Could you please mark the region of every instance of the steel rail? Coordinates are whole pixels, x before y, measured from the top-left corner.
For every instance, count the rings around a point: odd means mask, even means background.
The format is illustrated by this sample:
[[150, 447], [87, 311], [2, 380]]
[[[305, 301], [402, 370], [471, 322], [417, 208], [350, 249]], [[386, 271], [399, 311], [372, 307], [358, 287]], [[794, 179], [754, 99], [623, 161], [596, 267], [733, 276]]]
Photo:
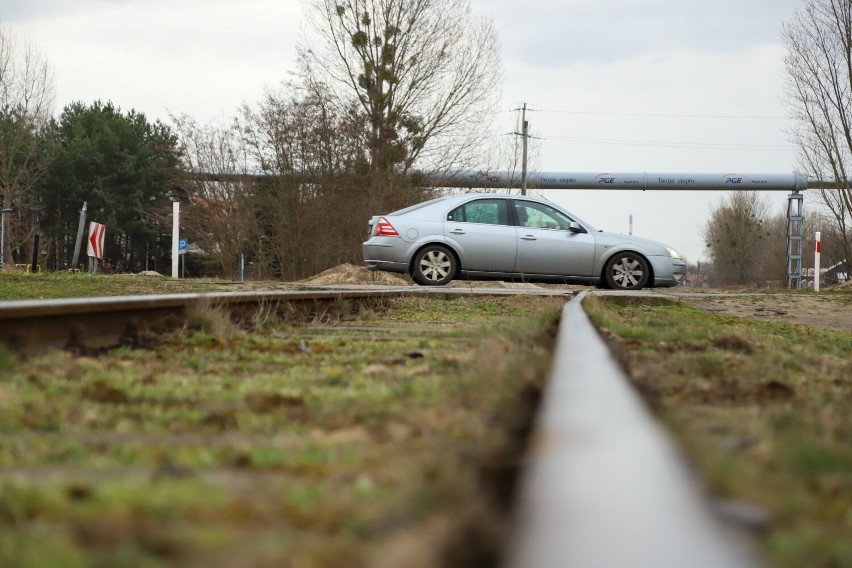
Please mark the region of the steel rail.
[[284, 309], [306, 313], [321, 312], [337, 301], [344, 300], [359, 302], [404, 294], [404, 289], [385, 289], [380, 292], [359, 290], [335, 291], [331, 290], [235, 292], [72, 298], [46, 300], [0, 301], [0, 343], [16, 351], [27, 353], [52, 348], [66, 348], [84, 351], [101, 349], [122, 344], [137, 344], [152, 335], [157, 335], [184, 325], [192, 308], [198, 306], [210, 306], [227, 309], [238, 316], [247, 314], [261, 306], [274, 310]]
[[562, 291], [462, 287], [437, 288], [394, 287], [362, 287], [277, 291], [231, 292], [73, 298], [38, 300], [0, 301], [0, 344], [19, 352], [28, 353], [47, 349], [62, 348], [86, 352], [124, 344], [137, 345], [149, 338], [183, 326], [192, 308], [198, 306], [211, 306], [228, 310], [238, 318], [250, 318], [260, 305], [265, 309], [307, 315], [325, 313], [337, 302], [344, 300], [357, 304], [406, 295], [424, 295], [455, 296], [473, 294], [501, 295], [522, 293], [544, 295], [563, 295]]
[[759, 565], [749, 541], [716, 518], [676, 449], [631, 388], [624, 373], [581, 307], [584, 292], [564, 306], [552, 367], [530, 445], [530, 454], [522, 478], [514, 535], [508, 555], [506, 568], [612, 568], [628, 566], [635, 568], [744, 568]]

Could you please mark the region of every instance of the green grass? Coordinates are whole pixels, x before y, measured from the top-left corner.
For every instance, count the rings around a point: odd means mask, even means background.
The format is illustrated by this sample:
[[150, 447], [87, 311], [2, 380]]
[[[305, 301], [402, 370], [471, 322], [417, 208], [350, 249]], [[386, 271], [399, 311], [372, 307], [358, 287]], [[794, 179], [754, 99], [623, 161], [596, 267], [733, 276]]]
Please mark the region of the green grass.
[[583, 303], [595, 323], [612, 339], [635, 385], [676, 435], [715, 494], [755, 504], [769, 512], [774, 522], [761, 537], [774, 567], [820, 566], [852, 567], [852, 444], [852, 337], [850, 333], [716, 315], [678, 303], [667, 305], [616, 305], [592, 297]]
[[[92, 275], [87, 273], [53, 272], [30, 274], [17, 271], [0, 271], [0, 301], [8, 300], [40, 299], [70, 297], [102, 296], [209, 292], [227, 290], [239, 290], [243, 285], [237, 282], [208, 279], [174, 279], [164, 276], [120, 275]], [[266, 287], [280, 287], [285, 285], [269, 282]], [[263, 283], [252, 283], [251, 286], [263, 285]]]
[[[150, 351], [115, 350], [95, 359], [57, 351], [23, 360], [5, 352], [0, 387], [0, 566], [398, 566], [431, 559], [432, 565], [465, 566], [495, 555], [506, 525], [506, 473], [517, 465], [519, 433], [529, 421], [530, 409], [518, 404], [539, 388], [549, 362], [549, 346], [562, 298], [458, 298], [449, 300], [407, 298], [392, 300], [389, 309], [364, 310], [330, 326], [269, 320], [254, 333], [202, 331], [175, 335]], [[471, 546], [470, 538], [491, 546]]]

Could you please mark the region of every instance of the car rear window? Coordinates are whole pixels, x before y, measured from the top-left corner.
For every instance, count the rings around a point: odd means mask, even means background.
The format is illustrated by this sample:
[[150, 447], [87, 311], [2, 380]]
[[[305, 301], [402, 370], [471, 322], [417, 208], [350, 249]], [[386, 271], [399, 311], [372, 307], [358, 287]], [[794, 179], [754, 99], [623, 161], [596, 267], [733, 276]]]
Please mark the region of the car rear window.
[[508, 212], [506, 200], [500, 199], [482, 199], [468, 202], [458, 207], [450, 212], [447, 217], [448, 221], [502, 225], [508, 225]]
[[436, 198], [410, 206], [388, 214], [396, 216], [403, 215], [407, 214], [422, 208], [447, 199], [451, 196], [444, 196]]

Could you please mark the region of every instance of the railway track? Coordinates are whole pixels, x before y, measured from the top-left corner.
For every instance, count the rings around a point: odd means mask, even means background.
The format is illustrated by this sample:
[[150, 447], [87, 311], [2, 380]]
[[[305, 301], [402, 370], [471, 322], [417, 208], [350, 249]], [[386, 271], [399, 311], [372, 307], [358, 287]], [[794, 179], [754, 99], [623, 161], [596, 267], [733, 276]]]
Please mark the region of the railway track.
[[51, 300], [0, 301], [0, 344], [22, 353], [59, 348], [81, 351], [97, 351], [121, 345], [138, 345], [185, 325], [193, 310], [210, 308], [226, 310], [237, 320], [249, 319], [260, 310], [272, 313], [277, 312], [309, 318], [318, 318], [329, 312], [344, 307], [357, 311], [358, 307], [405, 295], [452, 296], [471, 294], [500, 295], [530, 293], [538, 295], [564, 295], [562, 291], [538, 291], [490, 288], [381, 288], [349, 287], [351, 288], [285, 291], [231, 292], [57, 299]]
[[104, 297], [0, 302], [0, 343], [16, 351], [24, 353], [55, 348], [90, 351], [106, 349], [123, 344], [135, 345], [185, 325], [193, 310], [202, 307], [226, 310], [239, 319], [261, 309], [294, 312], [308, 316], [325, 312], [336, 302], [344, 300], [355, 303], [379, 301], [383, 298], [401, 295], [401, 290], [388, 290], [380, 293], [367, 291], [313, 291], [196, 293], [161, 295]]
[[[739, 538], [727, 533], [707, 507], [697, 485], [685, 469], [676, 451], [630, 388], [625, 377], [575, 300], [565, 305], [547, 390], [537, 415], [532, 448], [522, 479], [521, 498], [505, 566], [511, 568], [573, 566], [581, 568], [631, 565], [635, 567], [724, 566], [749, 568], [758, 564]], [[209, 293], [0, 302], [0, 344], [23, 353], [59, 348], [88, 353], [123, 345], [138, 345], [185, 325], [196, 307], [227, 310], [234, 319], [247, 319], [259, 310], [318, 320], [336, 310], [358, 310], [361, 305], [376, 305], [390, 298], [415, 295], [436, 296], [528, 294], [565, 296], [565, 291], [541, 290], [407, 287], [401, 288]]]

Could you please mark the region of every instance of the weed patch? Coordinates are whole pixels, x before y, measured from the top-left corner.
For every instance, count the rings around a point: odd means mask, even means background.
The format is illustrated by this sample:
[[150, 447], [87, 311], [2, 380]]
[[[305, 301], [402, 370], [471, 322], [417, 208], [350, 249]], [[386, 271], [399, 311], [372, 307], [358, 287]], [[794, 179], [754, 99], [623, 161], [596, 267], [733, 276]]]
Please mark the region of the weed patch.
[[496, 564], [505, 533], [518, 462], [545, 377], [562, 298], [453, 299], [398, 298], [367, 310], [340, 302], [295, 321], [267, 311], [250, 332], [210, 309], [201, 310], [191, 326], [144, 351], [122, 347], [91, 358], [56, 352], [10, 361], [0, 383], [0, 565], [95, 566], [130, 565], [232, 566], [243, 565], [371, 566]]
[[583, 306], [611, 344], [635, 385], [679, 440], [714, 493], [721, 498], [754, 505], [771, 520], [760, 534], [773, 565], [781, 567], [816, 566], [852, 566], [852, 549], [849, 544], [852, 523], [852, 448], [848, 442], [852, 433], [852, 380], [849, 373], [849, 355], [852, 351], [852, 333], [715, 314], [682, 304], [646, 305], [634, 303], [612, 303], [595, 297], [586, 299]]
[[177, 280], [165, 276], [155, 277], [135, 275], [94, 275], [80, 272], [76, 273], [64, 272], [54, 273], [48, 272], [31, 274], [14, 271], [0, 271], [0, 300], [41, 299], [71, 297], [104, 296], [209, 292], [233, 289], [233, 283], [220, 280], [186, 279]]

